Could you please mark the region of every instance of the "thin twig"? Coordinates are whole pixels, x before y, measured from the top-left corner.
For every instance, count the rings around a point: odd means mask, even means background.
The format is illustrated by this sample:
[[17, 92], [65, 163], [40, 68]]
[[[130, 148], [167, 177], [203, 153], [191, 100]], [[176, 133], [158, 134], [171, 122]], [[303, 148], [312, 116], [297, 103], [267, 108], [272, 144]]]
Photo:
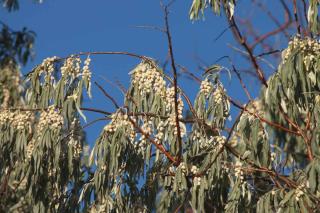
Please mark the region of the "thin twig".
[[96, 123], [96, 122], [110, 120], [109, 118], [103, 117], [104, 118], [99, 118], [92, 121], [86, 124], [82, 127], [83, 129], [88, 127]]
[[268, 87], [267, 81], [266, 80], [264, 76], [264, 74], [256, 60], [256, 59], [253, 54], [252, 50], [247, 43], [245, 39], [242, 35], [239, 28], [238, 27], [234, 18], [234, 16], [230, 17], [232, 18], [228, 18], [228, 20], [231, 26], [233, 26], [232, 29], [233, 33], [238, 41], [245, 49], [248, 53], [250, 60], [254, 67], [257, 75], [262, 84]]
[[120, 106], [119, 106], [114, 98], [106, 92], [104, 88], [96, 82], [94, 82], [102, 92], [109, 100], [110, 98], [111, 103], [112, 102], [116, 109], [120, 108]]
[[256, 57], [260, 57], [273, 54], [278, 53], [283, 51], [281, 50], [272, 50], [268, 52], [261, 53], [255, 56]]
[[191, 79], [195, 80], [197, 82], [201, 83], [201, 79], [192, 73], [185, 67], [181, 65], [177, 65], [181, 70], [183, 72], [187, 74], [191, 77]]
[[251, 115], [252, 115], [257, 118], [261, 121], [273, 127], [275, 127], [282, 130], [287, 132], [290, 133], [300, 136], [301, 136], [301, 133], [291, 130], [277, 123], [272, 122], [266, 119], [255, 113], [250, 111], [230, 98], [229, 97], [230, 102], [236, 107], [240, 109], [244, 109], [245, 111]]
[[106, 115], [110, 115], [113, 113], [108, 112], [98, 109], [83, 107], [79, 108], [84, 111], [87, 111], [94, 112]]
[[231, 25], [226, 28], [220, 33], [219, 34], [214, 40], [215, 43], [227, 30], [228, 30], [233, 26]]
[[166, 30], [159, 27], [155, 26], [143, 25], [139, 25], [135, 26], [132, 26], [136, 28], [141, 28], [146, 29], [159, 31], [163, 33], [167, 32], [165, 31]]
[[301, 34], [301, 28], [297, 12], [297, 4], [296, 0], [293, 0], [294, 12], [294, 16], [297, 30], [298, 34], [302, 35]]

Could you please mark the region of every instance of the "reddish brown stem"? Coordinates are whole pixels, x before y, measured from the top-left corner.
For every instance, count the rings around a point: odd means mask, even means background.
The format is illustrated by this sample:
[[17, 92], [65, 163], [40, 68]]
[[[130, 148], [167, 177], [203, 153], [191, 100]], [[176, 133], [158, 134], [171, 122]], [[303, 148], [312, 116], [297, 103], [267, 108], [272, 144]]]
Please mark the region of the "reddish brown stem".
[[169, 53], [171, 61], [171, 65], [173, 73], [174, 96], [175, 119], [176, 123], [177, 133], [177, 137], [179, 149], [178, 154], [179, 158], [179, 162], [182, 156], [182, 139], [180, 125], [179, 121], [178, 102], [178, 84], [177, 71], [175, 63], [175, 61], [173, 53], [173, 48], [171, 36], [169, 27], [168, 14], [168, 6], [166, 6], [164, 7], [165, 17], [165, 22], [166, 32], [168, 43]]
[[253, 54], [252, 50], [248, 44], [247, 44], [246, 40], [242, 35], [235, 21], [234, 16], [233, 16], [229, 19], [230, 24], [232, 27], [232, 31], [238, 41], [245, 49], [248, 52], [250, 60], [255, 69], [257, 75], [262, 84], [268, 87], [268, 85], [263, 73], [259, 65], [258, 64], [256, 59]]

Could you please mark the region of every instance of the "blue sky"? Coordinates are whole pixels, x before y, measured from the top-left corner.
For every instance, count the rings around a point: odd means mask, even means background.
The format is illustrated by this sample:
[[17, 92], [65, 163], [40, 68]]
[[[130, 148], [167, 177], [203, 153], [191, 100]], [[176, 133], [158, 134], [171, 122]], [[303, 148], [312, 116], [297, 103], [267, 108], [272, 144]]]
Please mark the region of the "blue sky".
[[[0, 8], [0, 19], [14, 29], [18, 30], [25, 26], [37, 33], [35, 48], [36, 54], [34, 60], [28, 63], [26, 67], [22, 67], [22, 71], [26, 73], [35, 65], [40, 63], [44, 58], [52, 56], [65, 56], [83, 51], [126, 51], [148, 56], [163, 62], [167, 54], [167, 44], [165, 35], [158, 31], [147, 29], [137, 28], [138, 25], [149, 25], [163, 27], [164, 23], [163, 14], [158, 0], [128, 0], [124, 1], [116, 0], [47, 0], [40, 4], [36, 4], [31, 1], [21, 1], [20, 11], [10, 13]], [[229, 30], [217, 41], [213, 40], [228, 26], [224, 17], [215, 16], [207, 10], [204, 20], [193, 22], [189, 20], [188, 14], [191, 1], [177, 0], [170, 10], [170, 24], [173, 40], [173, 45], [176, 62], [186, 67], [194, 73], [201, 77], [201, 72], [198, 68], [199, 58], [209, 65], [214, 63], [220, 56], [230, 55], [236, 65], [245, 69], [250, 68], [249, 64], [237, 53], [230, 48], [228, 44], [237, 46]], [[140, 61], [124, 56], [93, 56], [92, 61], [93, 81], [97, 81], [121, 103], [123, 98], [118, 90], [103, 80], [102, 76], [110, 80], [118, 80], [127, 86], [129, 82], [128, 72]], [[275, 28], [268, 18], [259, 11], [250, 9], [251, 4], [249, 0], [239, 0], [235, 15], [240, 16], [250, 17], [255, 26], [260, 26], [259, 32], [263, 33]], [[93, 100], [85, 99], [84, 106], [97, 108], [109, 111], [114, 110], [111, 103], [103, 97], [98, 89], [93, 87]], [[230, 82], [225, 74], [223, 78], [228, 92], [234, 99], [245, 101], [246, 99], [235, 75]], [[198, 88], [197, 84], [185, 78], [180, 78], [179, 82], [183, 88], [193, 99]], [[283, 13], [279, 6], [279, 0], [265, 0], [269, 7], [282, 22], [283, 18]], [[102, 122], [88, 128], [88, 142], [93, 142], [105, 123]], [[252, 94], [257, 95], [260, 84], [256, 79], [243, 76]], [[285, 43], [281, 36], [269, 40], [282, 48]], [[101, 116], [91, 113], [86, 113], [89, 121]], [[222, 65], [229, 66], [226, 62], [222, 61]], [[256, 53], [260, 53], [258, 48]]]

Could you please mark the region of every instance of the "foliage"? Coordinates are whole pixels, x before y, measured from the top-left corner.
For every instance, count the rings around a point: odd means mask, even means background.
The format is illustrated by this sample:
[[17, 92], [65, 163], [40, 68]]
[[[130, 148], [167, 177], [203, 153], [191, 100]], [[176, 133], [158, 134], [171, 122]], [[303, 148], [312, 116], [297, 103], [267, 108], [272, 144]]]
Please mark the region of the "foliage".
[[10, 29], [7, 25], [3, 24], [2, 29], [0, 33], [0, 66], [4, 66], [11, 63], [17, 64], [17, 63], [21, 62], [24, 66], [28, 60], [33, 56], [33, 46], [35, 37], [35, 33], [31, 31], [27, 30], [27, 28], [23, 28], [22, 31], [14, 31]]
[[310, 0], [308, 11], [308, 18], [309, 26], [312, 31], [312, 32], [317, 33], [320, 31], [320, 27], [318, 13], [318, 9], [320, 2], [319, 0]]
[[[12, 11], [20, 9], [19, 8], [19, 0], [1, 0], [3, 7], [7, 9], [8, 11]], [[42, 0], [35, 0], [35, 2], [41, 3], [44, 1]]]
[[235, 6], [236, 0], [208, 0], [210, 1], [204, 0], [193, 0], [193, 2], [190, 11], [190, 19], [198, 19], [199, 17], [199, 12], [201, 12], [203, 16], [204, 10], [208, 7], [210, 7], [214, 13], [219, 14], [220, 14], [221, 10], [221, 7], [224, 7], [223, 8], [228, 15], [228, 16], [232, 17], [234, 13]]
[[[220, 71], [206, 72], [200, 80], [199, 90], [193, 104], [186, 93], [175, 82], [175, 72], [171, 78], [152, 58], [124, 52], [83, 53], [62, 58], [57, 57], [47, 58], [22, 80], [17, 64], [5, 64], [0, 71], [0, 185], [0, 211], [15, 212], [183, 212], [191, 209], [200, 212], [316, 212], [319, 204], [320, 194], [319, 180], [320, 176], [319, 119], [320, 107], [320, 42], [309, 36], [294, 36], [282, 54], [281, 61], [276, 72], [270, 76], [266, 84], [262, 87], [260, 96], [242, 105], [229, 96], [220, 79]], [[81, 107], [85, 93], [91, 98], [91, 76], [90, 63], [95, 54], [122, 54], [140, 58], [141, 62], [129, 73], [131, 78], [129, 87], [125, 94], [123, 104], [119, 104], [100, 87], [117, 109], [111, 113], [100, 110]], [[84, 111], [101, 112], [109, 122], [102, 130], [93, 147], [89, 150], [80, 121], [81, 117], [85, 120]], [[197, 18], [199, 12], [208, 4], [218, 13], [221, 7], [228, 8], [228, 20], [232, 19], [235, 1], [204, 1], [194, 0], [191, 10], [191, 18]], [[227, 123], [231, 110], [240, 109], [238, 117], [233, 120], [231, 125]], [[191, 116], [185, 116], [185, 111], [190, 111]], [[171, 54], [173, 70], [175, 65]]]
[[[78, 114], [82, 95], [82, 88], [86, 86], [88, 92], [89, 90], [90, 73], [88, 69], [89, 57], [85, 62], [85, 66], [80, 70], [80, 59], [76, 57], [70, 57], [61, 66], [61, 75], [59, 81], [54, 77], [55, 63], [56, 58], [45, 59], [42, 64], [35, 68], [33, 73], [27, 80], [28, 87], [21, 97], [22, 99], [15, 103], [16, 94], [14, 90], [5, 93], [0, 116], [1, 139], [1, 182], [9, 185], [2, 184], [2, 193], [11, 194], [1, 201], [1, 210], [17, 212], [25, 211], [42, 212], [51, 209], [58, 211], [65, 211], [78, 208], [76, 198], [82, 185], [84, 174], [86, 170], [82, 160], [84, 142]], [[12, 76], [9, 72], [7, 77]]]

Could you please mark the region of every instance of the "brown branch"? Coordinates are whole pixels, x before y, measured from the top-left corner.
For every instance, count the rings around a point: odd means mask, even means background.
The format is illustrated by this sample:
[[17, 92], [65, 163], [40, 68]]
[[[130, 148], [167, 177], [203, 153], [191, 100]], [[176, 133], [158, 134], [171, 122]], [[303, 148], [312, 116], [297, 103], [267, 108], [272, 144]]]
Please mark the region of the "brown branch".
[[103, 117], [104, 118], [99, 118], [92, 121], [86, 124], [82, 127], [83, 129], [88, 127], [94, 124], [99, 121], [103, 121], [110, 120], [109, 118]]
[[94, 82], [102, 92], [109, 100], [110, 98], [111, 103], [112, 102], [116, 109], [120, 108], [120, 107], [112, 96], [107, 93], [103, 87], [96, 82]]
[[[241, 18], [237, 18], [239, 21], [241, 25], [245, 25], [247, 26], [246, 29], [248, 35], [252, 35], [253, 39], [255, 39], [255, 40], [259, 38], [259, 37], [258, 33], [257, 33], [255, 28], [253, 27], [250, 19], [246, 19], [242, 20]], [[261, 41], [260, 44], [262, 48], [266, 51], [269, 51], [273, 48], [269, 45], [271, 44], [265, 43], [265, 41]]]
[[232, 69], [236, 74], [237, 78], [238, 78], [241, 85], [247, 96], [250, 101], [252, 101], [252, 98], [246, 86], [243, 81], [239, 72], [239, 70], [238, 72], [233, 64], [232, 67], [233, 67]]
[[268, 87], [267, 82], [261, 69], [257, 62], [257, 61], [253, 54], [252, 50], [248, 44], [247, 44], [246, 40], [242, 35], [239, 28], [236, 23], [236, 22], [233, 15], [230, 19], [229, 17], [228, 20], [230, 24], [232, 27], [232, 31], [237, 40], [245, 49], [248, 53], [250, 60], [256, 71], [256, 73], [258, 77], [262, 84]]
[[96, 51], [92, 51], [94, 52], [81, 52], [77, 54], [69, 56], [69, 57], [73, 56], [90, 55], [125, 55], [137, 58], [148, 61], [148, 62], [152, 62], [153, 61], [149, 58], [145, 56], [134, 53], [119, 51], [100, 51], [102, 52]]
[[259, 44], [266, 39], [273, 35], [275, 35], [281, 32], [282, 32], [290, 26], [291, 22], [288, 21], [286, 22], [278, 28], [274, 30], [262, 35], [255, 40], [255, 41], [251, 46], [252, 50], [253, 49]]
[[111, 115], [112, 113], [97, 109], [91, 108], [82, 107], [79, 109], [86, 111], [94, 112], [106, 115]]
[[161, 152], [175, 165], [178, 165], [179, 163], [179, 161], [178, 161], [166, 150], [162, 144], [159, 144], [152, 139], [149, 134], [148, 134], [142, 130], [143, 129], [139, 127], [136, 123], [136, 122], [131, 119], [129, 115], [128, 118], [129, 120], [135, 128], [143, 135], [147, 138], [148, 138], [151, 143]]
[[297, 183], [287, 177], [283, 175], [280, 175], [276, 172], [267, 168], [257, 165], [254, 162], [247, 159], [242, 159], [244, 158], [228, 144], [226, 144], [226, 147], [233, 155], [241, 160], [246, 162], [253, 167], [257, 169], [261, 172], [268, 173], [266, 174], [270, 175], [270, 179], [272, 176], [272, 179], [278, 180], [278, 179], [282, 181], [288, 185], [290, 187], [296, 188], [298, 185]]
[[255, 56], [256, 57], [260, 57], [273, 54], [281, 52], [283, 50], [270, 50], [272, 51], [262, 53]]
[[302, 137], [307, 148], [307, 154], [309, 161], [312, 161], [313, 159], [312, 148], [310, 142], [310, 141], [303, 131], [296, 122], [292, 121], [284, 111], [281, 105], [279, 105], [280, 112], [288, 123], [295, 128], [300, 135]]
[[240, 109], [244, 109], [244, 111], [245, 111], [251, 115], [252, 115], [257, 118], [261, 121], [273, 127], [280, 129], [289, 133], [295, 134], [296, 135], [301, 136], [301, 133], [299, 132], [294, 131], [282, 126], [282, 125], [270, 121], [253, 112], [251, 112], [240, 104], [239, 104], [229, 97], [230, 102], [236, 107]]
[[190, 76], [191, 79], [197, 81], [195, 82], [201, 83], [201, 79], [188, 70], [187, 68], [181, 65], [177, 65], [183, 73], [185, 73], [189, 76]]
[[244, 109], [242, 109], [238, 115], [236, 119], [231, 128], [225, 143], [223, 145], [218, 151], [217, 155], [215, 157], [208, 165], [204, 170], [197, 174], [195, 174], [196, 177], [200, 177], [204, 175], [209, 168], [210, 170], [210, 168], [217, 159], [218, 157], [223, 151], [226, 145], [229, 141], [232, 135], [234, 130], [238, 123], [244, 111]]
[[179, 122], [178, 105], [178, 86], [177, 71], [175, 63], [175, 61], [173, 53], [173, 49], [172, 40], [169, 27], [168, 14], [169, 16], [168, 10], [168, 6], [165, 6], [164, 9], [165, 17], [164, 15], [165, 20], [165, 24], [166, 32], [168, 43], [169, 52], [171, 60], [171, 65], [173, 73], [174, 96], [175, 119], [176, 123], [177, 133], [177, 137], [178, 141], [179, 151], [178, 156], [179, 154], [179, 162], [182, 156], [182, 142], [181, 131]]
[[[281, 24], [276, 17], [274, 17], [272, 13], [262, 2], [254, 0], [251, 1], [255, 3], [256, 3], [259, 8], [267, 14], [272, 21], [276, 24], [278, 28], [281, 28]], [[285, 16], [286, 20], [285, 22], [291, 23], [291, 19], [289, 19], [289, 15], [287, 14], [287, 10]], [[290, 37], [288, 33], [284, 30], [282, 32], [288, 40], [289, 38], [290, 40]]]

